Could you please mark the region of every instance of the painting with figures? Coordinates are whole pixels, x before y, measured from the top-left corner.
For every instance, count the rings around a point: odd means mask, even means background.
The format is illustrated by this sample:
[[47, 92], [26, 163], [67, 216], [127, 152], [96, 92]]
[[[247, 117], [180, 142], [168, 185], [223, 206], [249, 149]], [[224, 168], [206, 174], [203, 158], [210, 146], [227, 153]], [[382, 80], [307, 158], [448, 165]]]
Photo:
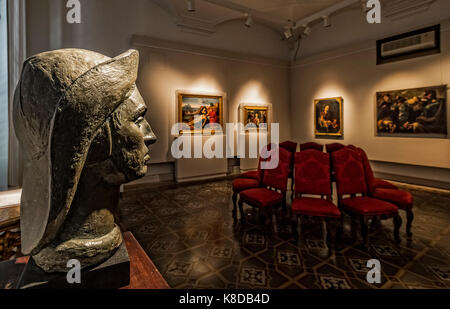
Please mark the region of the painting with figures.
[[198, 133], [205, 133], [205, 128], [210, 127], [217, 124], [223, 126], [223, 96], [200, 95], [184, 94], [178, 94], [178, 107], [179, 113], [178, 122], [185, 124], [190, 128], [191, 132]]
[[343, 97], [335, 97], [337, 98], [318, 99], [314, 101], [315, 119], [315, 135], [325, 137], [343, 137]]
[[245, 112], [244, 119], [244, 125], [249, 127], [250, 128], [260, 129], [263, 128], [267, 129], [268, 125], [268, 107], [266, 106], [245, 106], [244, 108]]
[[377, 101], [376, 105], [377, 117], [376, 122], [377, 130], [377, 134], [381, 136], [440, 137], [445, 137], [447, 134], [447, 85], [439, 86], [380, 92], [377, 93]]

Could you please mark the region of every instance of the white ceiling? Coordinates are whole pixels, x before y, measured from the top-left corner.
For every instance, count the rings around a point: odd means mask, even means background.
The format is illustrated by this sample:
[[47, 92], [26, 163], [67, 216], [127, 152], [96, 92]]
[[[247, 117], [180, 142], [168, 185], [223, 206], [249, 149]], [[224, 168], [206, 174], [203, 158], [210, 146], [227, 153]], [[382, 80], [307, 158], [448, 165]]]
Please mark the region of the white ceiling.
[[[282, 37], [287, 27], [304, 30], [304, 26], [320, 19], [324, 16], [333, 14], [349, 6], [361, 9], [361, 0], [193, 0], [197, 9], [193, 12], [188, 12], [188, 0], [152, 0], [172, 15], [176, 24], [184, 31], [207, 35], [215, 33], [219, 25], [225, 22], [238, 19], [245, 20], [247, 15], [251, 14], [253, 21], [267, 26], [278, 32]], [[382, 0], [384, 16], [391, 18], [400, 17], [427, 10], [435, 0]]]
[[300, 20], [314, 14], [335, 4], [341, 2], [341, 0], [229, 0], [232, 2], [246, 7], [250, 9], [268, 14], [286, 21], [290, 20], [295, 21]]
[[195, 0], [196, 12], [188, 12], [187, 7], [187, 0], [152, 0], [163, 8], [175, 17], [177, 25], [181, 27], [185, 31], [189, 31], [204, 34], [212, 34], [221, 23], [236, 19], [245, 19], [247, 13], [251, 14], [254, 21], [268, 26], [282, 34], [285, 26], [289, 25], [290, 21], [297, 21], [303, 19], [343, 1], [344, 0]]

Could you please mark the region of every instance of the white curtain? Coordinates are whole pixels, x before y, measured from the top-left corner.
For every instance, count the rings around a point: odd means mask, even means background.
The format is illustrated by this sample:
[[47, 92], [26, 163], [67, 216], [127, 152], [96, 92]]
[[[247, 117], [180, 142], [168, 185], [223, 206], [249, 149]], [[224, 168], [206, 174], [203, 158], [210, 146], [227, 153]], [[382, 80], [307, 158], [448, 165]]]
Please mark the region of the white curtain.
[[15, 89], [20, 77], [22, 65], [26, 58], [26, 0], [7, 0], [8, 12], [8, 33], [9, 79], [9, 120], [9, 149], [8, 160], [9, 158], [8, 169], [9, 173], [8, 182], [11, 187], [21, 186], [22, 178], [23, 162], [17, 139], [15, 135], [12, 120], [12, 103]]

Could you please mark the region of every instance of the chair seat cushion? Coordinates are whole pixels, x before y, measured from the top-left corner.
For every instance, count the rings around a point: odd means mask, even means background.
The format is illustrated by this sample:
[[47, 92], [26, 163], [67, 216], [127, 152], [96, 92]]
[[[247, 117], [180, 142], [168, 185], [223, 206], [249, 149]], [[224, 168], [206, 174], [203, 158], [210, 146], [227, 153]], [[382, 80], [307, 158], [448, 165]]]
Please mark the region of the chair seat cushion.
[[388, 202], [373, 198], [367, 197], [356, 197], [352, 198], [346, 198], [341, 201], [343, 207], [354, 213], [365, 215], [377, 215], [398, 213], [398, 207]]
[[247, 178], [252, 179], [259, 180], [259, 172], [257, 171], [250, 171], [248, 172], [243, 173], [238, 177], [243, 178]]
[[401, 190], [390, 189], [380, 188], [376, 188], [373, 193], [373, 197], [382, 200], [392, 203], [398, 206], [399, 208], [404, 209], [409, 209], [413, 207], [413, 196], [409, 192]]
[[302, 197], [304, 198], [299, 198], [294, 200], [292, 204], [292, 209], [293, 213], [311, 216], [329, 217], [338, 218], [341, 216], [339, 209], [330, 201], [324, 199], [316, 198]]
[[374, 178], [374, 182], [373, 184], [374, 188], [383, 188], [392, 189], [394, 190], [399, 189], [396, 186], [389, 182], [381, 179], [376, 178], [375, 180]]
[[254, 189], [251, 189], [241, 192], [240, 196], [243, 201], [249, 205], [262, 208], [272, 206], [277, 204], [281, 204], [283, 200], [283, 195], [280, 193], [273, 190], [270, 190], [266, 188], [258, 188]]
[[260, 187], [260, 183], [258, 180], [246, 178], [236, 178], [232, 183], [233, 191], [238, 192], [249, 189], [256, 188]]

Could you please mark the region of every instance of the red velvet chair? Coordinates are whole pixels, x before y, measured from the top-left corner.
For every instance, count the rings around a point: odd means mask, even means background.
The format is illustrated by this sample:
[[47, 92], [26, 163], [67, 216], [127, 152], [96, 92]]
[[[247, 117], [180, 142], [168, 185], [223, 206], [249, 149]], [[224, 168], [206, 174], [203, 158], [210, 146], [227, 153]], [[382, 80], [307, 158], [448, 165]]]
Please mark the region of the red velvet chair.
[[292, 194], [294, 191], [294, 159], [298, 144], [294, 142], [290, 141], [286, 141], [279, 144], [280, 148], [283, 148], [287, 150], [291, 153], [291, 159], [289, 175], [288, 179], [291, 179], [291, 188]]
[[[396, 189], [398, 189], [396, 186], [387, 181], [373, 177], [372, 182], [373, 180], [373, 186], [376, 188]], [[357, 147], [353, 145], [349, 145], [346, 147], [352, 150], [357, 151], [358, 151], [359, 148], [364, 153], [364, 157], [367, 158], [367, 157], [366, 153], [360, 148]], [[370, 171], [373, 176], [373, 173], [371, 169], [370, 170]], [[367, 160], [367, 162], [369, 162], [368, 159]], [[370, 168], [370, 163], [369, 166]]]
[[316, 150], [322, 152], [323, 152], [323, 146], [324, 145], [313, 142], [308, 142], [300, 145], [300, 151], [303, 151], [311, 149]]
[[[333, 204], [331, 196], [332, 192], [330, 186], [331, 182], [330, 175], [330, 155], [313, 149], [310, 149], [296, 153], [295, 158], [295, 198], [292, 204], [292, 212], [295, 217], [293, 223], [293, 231], [297, 231], [297, 225], [303, 216], [321, 217], [325, 220], [327, 228], [327, 239], [331, 241], [332, 247], [334, 247], [335, 234], [331, 225], [332, 222], [340, 220], [341, 214], [337, 206]], [[320, 196], [320, 198], [304, 197], [304, 194]], [[296, 232], [294, 235], [297, 236]]]
[[[240, 193], [240, 192], [248, 189], [257, 188], [261, 186], [263, 174], [263, 170], [261, 168], [261, 163], [262, 159], [260, 155], [258, 166], [258, 171], [252, 171], [244, 173], [232, 182], [233, 196], [232, 194], [233, 208], [232, 215], [235, 220], [237, 220], [237, 197]], [[264, 149], [270, 149], [270, 145]]]
[[285, 210], [286, 206], [286, 198], [287, 184], [289, 173], [289, 169], [291, 158], [291, 153], [288, 151], [280, 147], [281, 148], [272, 148], [270, 152], [270, 157], [266, 159], [262, 159], [262, 163], [275, 158], [274, 156], [278, 154], [279, 158], [278, 166], [274, 169], [267, 169], [263, 170], [262, 186], [259, 188], [248, 189], [240, 192], [239, 206], [242, 223], [245, 223], [245, 217], [243, 209], [243, 204], [245, 203], [253, 207], [256, 207], [262, 210], [265, 214], [267, 219], [270, 220], [272, 216], [272, 212], [275, 207], [282, 206]]
[[400, 242], [399, 231], [401, 224], [401, 218], [398, 213], [398, 207], [391, 203], [377, 199], [368, 196], [368, 187], [366, 181], [362, 159], [359, 153], [348, 148], [344, 148], [331, 154], [336, 178], [339, 204], [339, 208], [352, 216], [358, 216], [360, 220], [364, 246], [368, 244], [368, 220], [372, 218], [393, 218], [394, 226], [394, 238], [396, 242]]
[[346, 147], [344, 144], [340, 143], [332, 143], [330, 144], [326, 144], [326, 152], [330, 154]]
[[[369, 160], [364, 150], [360, 148], [356, 149], [361, 156], [364, 167], [366, 180], [368, 187], [368, 191], [370, 196], [375, 198], [389, 202], [395, 204], [399, 208], [405, 211], [407, 216], [406, 231], [407, 236], [410, 237], [412, 236], [411, 230], [412, 222], [414, 218], [413, 210], [413, 196], [409, 192], [402, 190], [398, 190], [394, 185], [394, 188], [379, 186], [381, 180], [375, 178], [372, 170], [370, 164]], [[389, 183], [383, 180], [384, 183]]]

